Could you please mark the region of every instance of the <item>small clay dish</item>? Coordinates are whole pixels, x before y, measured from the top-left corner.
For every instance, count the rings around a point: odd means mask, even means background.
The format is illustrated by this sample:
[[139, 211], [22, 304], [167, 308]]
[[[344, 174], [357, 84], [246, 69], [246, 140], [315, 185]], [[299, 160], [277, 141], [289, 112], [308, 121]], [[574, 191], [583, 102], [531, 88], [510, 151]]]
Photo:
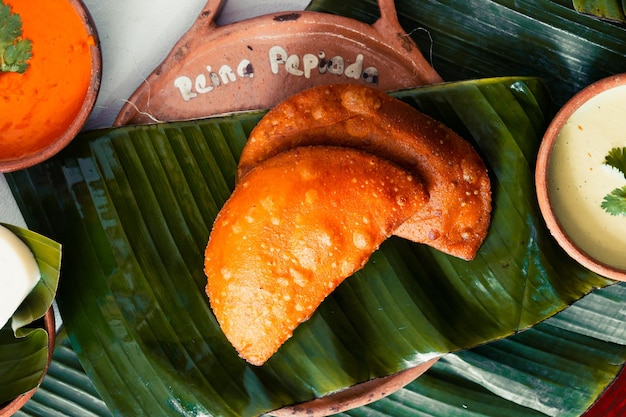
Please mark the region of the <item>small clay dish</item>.
[[21, 38], [32, 42], [32, 55], [24, 72], [0, 72], [0, 89], [4, 98], [0, 102], [0, 172], [8, 172], [30, 167], [53, 156], [70, 143], [84, 125], [95, 103], [101, 82], [101, 54], [96, 29], [88, 12], [81, 0], [49, 0], [35, 4], [28, 0], [4, 0], [13, 14], [20, 17], [22, 24]]
[[[51, 306], [43, 318], [45, 328], [48, 333], [48, 360], [41, 379], [39, 383], [40, 385], [47, 372], [51, 362], [54, 350], [56, 337], [56, 331], [54, 307]], [[6, 404], [0, 404], [0, 417], [8, 417], [12, 415], [22, 408], [32, 397], [40, 386], [38, 386], [25, 393], [22, 394]]]
[[626, 281], [626, 215], [611, 215], [603, 206], [606, 196], [615, 190], [626, 186], [626, 175], [605, 163], [609, 151], [626, 147], [626, 74], [619, 74], [599, 81], [585, 88], [568, 101], [557, 114], [547, 129], [540, 147], [536, 167], [536, 182], [538, 202], [548, 228], [561, 247], [573, 258], [588, 269], [610, 279]]

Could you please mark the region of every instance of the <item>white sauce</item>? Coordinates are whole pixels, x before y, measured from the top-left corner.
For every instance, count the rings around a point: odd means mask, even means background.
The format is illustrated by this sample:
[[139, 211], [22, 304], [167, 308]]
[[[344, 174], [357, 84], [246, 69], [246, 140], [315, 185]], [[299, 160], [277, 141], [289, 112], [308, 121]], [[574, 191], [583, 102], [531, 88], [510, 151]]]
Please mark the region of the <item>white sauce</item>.
[[6, 324], [23, 301], [33, 289], [36, 285], [40, 278], [40, 272], [35, 257], [25, 243], [6, 227], [0, 226], [0, 328]]
[[615, 189], [626, 185], [626, 179], [619, 171], [604, 164], [605, 157], [613, 147], [626, 147], [626, 86], [611, 89], [599, 94], [581, 106], [570, 118], [561, 131], [555, 143], [549, 165], [549, 194], [555, 213], [566, 233], [581, 249], [602, 263], [622, 269], [626, 269], [626, 216], [612, 216], [600, 207], [605, 196]]

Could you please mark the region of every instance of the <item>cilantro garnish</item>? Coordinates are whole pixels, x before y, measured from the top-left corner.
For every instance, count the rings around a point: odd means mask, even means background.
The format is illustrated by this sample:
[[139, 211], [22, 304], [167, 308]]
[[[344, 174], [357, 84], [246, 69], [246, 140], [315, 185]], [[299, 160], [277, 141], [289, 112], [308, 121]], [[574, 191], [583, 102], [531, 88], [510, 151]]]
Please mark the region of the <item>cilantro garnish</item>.
[[609, 194], [605, 196], [603, 201], [601, 205], [603, 209], [612, 215], [626, 215], [626, 185], [621, 188], [616, 188]]
[[28, 60], [32, 57], [32, 41], [22, 38], [22, 22], [20, 16], [11, 12], [10, 7], [0, 0], [0, 72], [13, 72], [24, 73], [28, 67]]
[[626, 178], [626, 147], [621, 148], [613, 148], [606, 157], [604, 163], [619, 170]]
[[[615, 188], [612, 192], [605, 196], [601, 204], [601, 207], [610, 214], [615, 216], [620, 215], [626, 216], [626, 185], [621, 188]], [[605, 164], [617, 169], [626, 177], [626, 147], [620, 148], [613, 148], [606, 157], [604, 163]]]

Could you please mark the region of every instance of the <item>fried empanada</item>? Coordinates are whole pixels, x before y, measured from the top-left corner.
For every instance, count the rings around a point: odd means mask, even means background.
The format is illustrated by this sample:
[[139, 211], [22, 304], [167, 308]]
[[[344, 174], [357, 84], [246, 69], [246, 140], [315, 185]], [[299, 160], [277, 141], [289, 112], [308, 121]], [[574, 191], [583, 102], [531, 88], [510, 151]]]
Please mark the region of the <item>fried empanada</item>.
[[299, 324], [309, 318], [323, 300], [346, 278], [362, 267], [385, 239], [428, 201], [428, 195], [422, 183], [410, 173], [390, 162], [360, 150], [326, 146], [296, 147], [258, 163], [237, 185], [233, 193], [216, 218], [205, 253], [205, 270], [208, 280], [206, 290], [214, 313], [225, 335], [242, 357], [252, 364], [261, 365], [288, 339]]
[[405, 103], [373, 88], [357, 85], [327, 85], [306, 90], [287, 99], [268, 112], [252, 132], [242, 154], [238, 169], [238, 179], [243, 178], [256, 165], [269, 157], [299, 146], [330, 145], [360, 149], [389, 160], [413, 173], [417, 177], [422, 178], [430, 196], [429, 203], [394, 232], [398, 236], [428, 245], [448, 254], [467, 260], [473, 259], [486, 236], [490, 222], [491, 202], [490, 180], [483, 160], [468, 142], [449, 128]]

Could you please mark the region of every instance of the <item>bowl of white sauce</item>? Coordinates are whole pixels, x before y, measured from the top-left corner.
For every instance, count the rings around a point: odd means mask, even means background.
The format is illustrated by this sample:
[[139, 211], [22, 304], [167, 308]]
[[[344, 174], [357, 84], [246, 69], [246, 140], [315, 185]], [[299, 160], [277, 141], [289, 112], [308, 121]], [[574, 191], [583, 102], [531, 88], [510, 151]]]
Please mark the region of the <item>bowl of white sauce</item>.
[[567, 253], [585, 267], [605, 277], [626, 282], [626, 167], [626, 74], [620, 74], [599, 81], [583, 89], [567, 102], [557, 114], [547, 129], [539, 150], [536, 168], [536, 183], [539, 206], [550, 232]]

